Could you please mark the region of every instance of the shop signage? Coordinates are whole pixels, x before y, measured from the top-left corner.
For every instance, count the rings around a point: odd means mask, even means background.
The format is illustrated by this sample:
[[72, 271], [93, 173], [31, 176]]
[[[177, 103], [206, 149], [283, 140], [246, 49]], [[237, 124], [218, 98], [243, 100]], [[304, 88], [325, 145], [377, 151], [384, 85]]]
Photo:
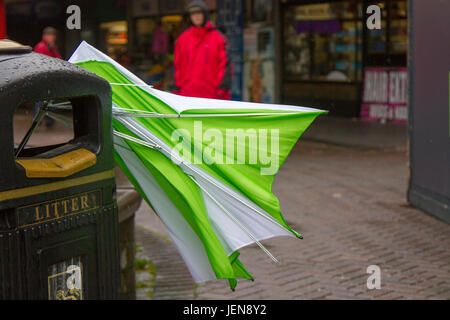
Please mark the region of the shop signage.
[[336, 33], [341, 31], [341, 25], [339, 20], [326, 20], [324, 21], [298, 21], [296, 25], [296, 30], [297, 34], [308, 33], [317, 33], [321, 34], [326, 33]]
[[328, 2], [323, 4], [319, 4], [305, 5], [296, 7], [296, 20], [300, 21], [309, 20], [327, 20], [337, 18], [333, 11], [331, 6]]
[[408, 96], [407, 68], [367, 68], [365, 70], [363, 100], [361, 108], [361, 118], [370, 121], [384, 121], [401, 122], [405, 123], [407, 120], [407, 102]]

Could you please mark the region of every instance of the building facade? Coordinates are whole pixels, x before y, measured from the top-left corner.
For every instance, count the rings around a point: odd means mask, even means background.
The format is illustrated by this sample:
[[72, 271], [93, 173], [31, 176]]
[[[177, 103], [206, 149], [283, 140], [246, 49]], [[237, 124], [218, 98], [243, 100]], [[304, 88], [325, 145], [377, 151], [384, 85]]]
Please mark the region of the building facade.
[[[362, 0], [207, 0], [209, 18], [229, 39], [234, 72], [232, 99], [269, 103], [281, 103], [316, 107], [329, 110], [331, 115], [350, 117], [361, 117], [367, 120], [400, 121], [406, 120], [406, 110], [407, 0], [368, 1]], [[8, 36], [12, 39], [32, 46], [40, 41], [42, 29], [49, 24], [60, 30], [59, 45], [64, 57], [68, 58], [81, 40], [85, 40], [107, 53], [147, 82], [158, 88], [169, 91], [173, 90], [173, 49], [177, 38], [189, 25], [184, 9], [190, 0], [105, 0], [99, 1], [5, 0]], [[77, 4], [81, 7], [82, 30], [67, 30], [65, 9], [70, 4]], [[381, 29], [370, 30], [366, 26], [368, 7], [375, 4], [381, 9]]]

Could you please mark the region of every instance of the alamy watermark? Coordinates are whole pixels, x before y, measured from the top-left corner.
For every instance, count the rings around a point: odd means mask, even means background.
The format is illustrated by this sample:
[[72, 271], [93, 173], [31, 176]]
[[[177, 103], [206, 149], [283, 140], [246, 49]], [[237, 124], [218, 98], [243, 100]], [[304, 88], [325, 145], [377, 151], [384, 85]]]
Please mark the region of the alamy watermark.
[[204, 163], [209, 165], [218, 164], [246, 164], [259, 166], [261, 175], [272, 175], [277, 172], [279, 165], [279, 129], [275, 128], [267, 129], [253, 129], [231, 128], [223, 129], [209, 128], [203, 131], [203, 125], [202, 121], [194, 121], [193, 137], [188, 129], [177, 129], [173, 131], [171, 138], [175, 145], [172, 152], [172, 161], [179, 163], [179, 155], [195, 164], [200, 164]]
[[366, 10], [366, 14], [370, 14], [366, 21], [366, 25], [369, 30], [372, 30], [377, 29], [377, 30], [381, 29], [381, 8], [377, 5], [369, 5]]
[[[66, 21], [66, 27], [70, 30], [81, 30], [81, 8], [77, 5], [69, 5], [66, 10], [66, 13], [69, 15]], [[370, 14], [366, 21], [366, 25], [369, 30], [377, 29], [377, 30], [381, 29], [381, 10], [380, 6], [376, 5], [369, 5], [366, 9], [366, 14]]]
[[369, 265], [367, 268], [366, 272], [371, 275], [367, 278], [367, 289], [371, 290], [374, 289], [381, 289], [381, 270], [379, 266], [377, 265]]
[[66, 21], [66, 27], [70, 30], [80, 30], [81, 28], [81, 10], [79, 6], [77, 5], [71, 5], [67, 7], [66, 12], [69, 16]]

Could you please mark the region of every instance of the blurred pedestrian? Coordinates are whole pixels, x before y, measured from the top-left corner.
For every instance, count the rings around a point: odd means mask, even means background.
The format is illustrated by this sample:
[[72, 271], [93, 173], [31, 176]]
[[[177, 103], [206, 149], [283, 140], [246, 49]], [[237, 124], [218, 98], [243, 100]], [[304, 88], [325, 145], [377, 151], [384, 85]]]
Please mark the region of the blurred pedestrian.
[[41, 42], [40, 42], [34, 47], [34, 51], [38, 53], [46, 55], [52, 57], [62, 59], [62, 58], [58, 50], [58, 48], [56, 44], [57, 35], [57, 31], [55, 28], [51, 27], [47, 27], [43, 30], [43, 34]]
[[231, 63], [228, 52], [229, 46], [227, 38], [208, 21], [208, 14], [207, 7], [202, 0], [194, 0], [187, 7], [189, 18], [191, 25], [187, 30], [180, 35], [175, 44], [175, 53], [174, 60], [176, 93], [186, 96], [221, 99], [230, 99], [231, 80], [232, 76]]
[[152, 42], [152, 55], [157, 57], [158, 60], [162, 60], [162, 57], [168, 52], [169, 38], [168, 34], [163, 29], [161, 20], [159, 20], [157, 24], [157, 26], [154, 32]]
[[[52, 27], [46, 27], [43, 31], [42, 40], [34, 47], [34, 51], [38, 53], [46, 55], [51, 57], [56, 58], [62, 59], [57, 47], [56, 43], [57, 37], [57, 30]], [[48, 128], [54, 126], [54, 119], [46, 116], [45, 119], [45, 124]], [[35, 104], [34, 113], [35, 116], [38, 112], [40, 107], [42, 107], [44, 103], [40, 101]]]

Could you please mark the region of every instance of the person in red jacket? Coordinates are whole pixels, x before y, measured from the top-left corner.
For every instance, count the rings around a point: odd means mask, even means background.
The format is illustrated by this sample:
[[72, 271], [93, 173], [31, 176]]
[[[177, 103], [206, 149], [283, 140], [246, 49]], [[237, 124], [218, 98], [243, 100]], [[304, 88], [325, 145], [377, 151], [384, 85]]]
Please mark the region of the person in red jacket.
[[34, 47], [34, 51], [38, 53], [46, 55], [52, 57], [62, 59], [62, 58], [58, 50], [58, 48], [56, 44], [56, 37], [57, 31], [55, 28], [51, 27], [47, 27], [43, 30], [43, 34], [41, 42], [40, 42]]
[[180, 35], [176, 42], [175, 47], [174, 60], [176, 93], [180, 95], [193, 97], [223, 99], [230, 100], [231, 79], [232, 75], [231, 64], [228, 53], [229, 46], [226, 37], [217, 30], [208, 20], [207, 8], [205, 4], [202, 0], [194, 0], [188, 5], [187, 9], [190, 17], [191, 25], [187, 30]]

